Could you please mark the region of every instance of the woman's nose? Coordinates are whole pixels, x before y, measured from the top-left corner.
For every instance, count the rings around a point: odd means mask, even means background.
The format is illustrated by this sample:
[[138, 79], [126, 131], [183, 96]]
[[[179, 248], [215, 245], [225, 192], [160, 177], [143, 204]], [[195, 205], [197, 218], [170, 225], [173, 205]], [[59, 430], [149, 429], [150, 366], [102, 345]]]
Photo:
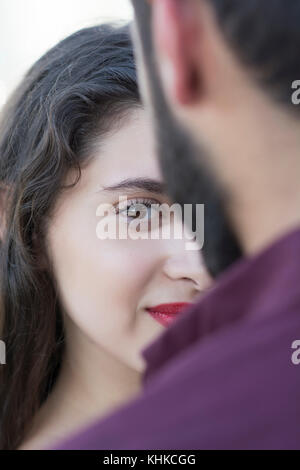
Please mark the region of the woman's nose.
[[174, 253], [166, 259], [163, 268], [164, 273], [170, 280], [184, 280], [192, 282], [195, 289], [201, 291], [205, 290], [212, 284], [212, 280], [205, 266], [200, 250], [192, 251], [185, 250], [179, 253]]

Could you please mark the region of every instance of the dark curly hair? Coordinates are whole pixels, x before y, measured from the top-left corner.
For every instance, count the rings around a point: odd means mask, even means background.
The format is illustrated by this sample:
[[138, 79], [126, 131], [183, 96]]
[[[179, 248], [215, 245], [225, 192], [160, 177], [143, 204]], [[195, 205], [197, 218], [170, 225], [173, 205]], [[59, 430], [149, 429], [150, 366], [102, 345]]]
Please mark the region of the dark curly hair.
[[[31, 68], [3, 111], [0, 132], [0, 201], [1, 213], [0, 308], [1, 338], [6, 344], [6, 364], [0, 367], [0, 449], [17, 449], [29, 428], [35, 414], [49, 394], [58, 376], [64, 352], [64, 329], [62, 313], [50, 259], [47, 270], [41, 261], [41, 256], [45, 254], [45, 233], [56, 200], [61, 192], [79, 182], [82, 167], [88, 164], [93, 143], [97, 142], [131, 110], [140, 105], [133, 52], [128, 25], [106, 25], [83, 29], [64, 40], [50, 50]], [[71, 185], [63, 186], [70, 169], [75, 169], [77, 177]]]

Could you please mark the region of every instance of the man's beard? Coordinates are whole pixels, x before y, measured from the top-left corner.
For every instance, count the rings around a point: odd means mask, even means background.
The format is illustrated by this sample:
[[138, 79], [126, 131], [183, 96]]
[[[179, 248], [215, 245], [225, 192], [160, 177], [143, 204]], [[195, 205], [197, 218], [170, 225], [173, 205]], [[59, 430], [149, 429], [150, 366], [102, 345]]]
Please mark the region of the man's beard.
[[175, 120], [166, 108], [162, 114], [162, 102], [160, 100], [159, 111], [153, 102], [153, 109], [155, 124], [158, 155], [163, 176], [167, 186], [168, 192], [173, 200], [181, 205], [184, 215], [184, 204], [191, 204], [193, 208], [193, 215], [190, 228], [196, 233], [203, 228], [197, 226], [196, 209], [196, 204], [204, 204], [205, 215], [204, 220], [204, 243], [202, 253], [208, 270], [212, 276], [216, 277], [242, 256], [242, 249], [232, 228], [224, 207], [226, 195], [205, 163], [208, 159], [208, 153], [194, 144], [192, 139], [182, 127]]
[[168, 192], [173, 201], [181, 205], [184, 215], [184, 204], [193, 204], [193, 216], [190, 229], [197, 230], [195, 213], [197, 204], [204, 204], [205, 211], [204, 226], [204, 244], [202, 252], [206, 266], [212, 276], [216, 277], [229, 267], [243, 255], [241, 247], [225, 209], [225, 204], [227, 197], [208, 165], [209, 157], [208, 152], [200, 147], [188, 133], [177, 121], [170, 110], [164, 95], [158, 74], [152, 44], [150, 26], [150, 10], [144, 1], [136, 0], [135, 6], [140, 39], [142, 44], [143, 58], [147, 75], [147, 84], [149, 89], [159, 161]]

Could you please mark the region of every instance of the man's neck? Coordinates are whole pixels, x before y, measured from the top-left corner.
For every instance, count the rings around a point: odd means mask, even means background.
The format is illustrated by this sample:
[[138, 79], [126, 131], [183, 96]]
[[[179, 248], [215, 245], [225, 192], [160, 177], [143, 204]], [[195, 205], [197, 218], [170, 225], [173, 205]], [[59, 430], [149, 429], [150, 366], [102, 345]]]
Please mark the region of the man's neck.
[[294, 199], [287, 200], [285, 199], [281, 200], [274, 197], [249, 201], [243, 203], [242, 201], [232, 204], [231, 211], [233, 223], [236, 228], [237, 234], [246, 254], [253, 255], [261, 251], [277, 239], [295, 229], [300, 227], [300, 194], [295, 194]]
[[219, 134], [214, 134], [214, 146], [211, 150], [213, 170], [228, 195], [227, 204], [227, 209], [242, 246], [247, 254], [253, 254], [261, 250], [279, 237], [300, 225], [300, 121], [287, 111], [271, 104], [269, 100], [256, 91], [251, 95], [246, 97], [244, 105], [237, 104], [234, 112], [221, 115], [220, 123], [216, 121], [220, 116], [213, 113], [205, 122], [207, 129], [219, 129]]
[[[300, 133], [295, 138], [290, 134], [285, 137], [273, 136], [268, 140], [268, 126], [266, 126], [266, 133], [264, 142], [258, 142], [247, 151], [248, 155], [244, 161], [245, 167], [241, 169], [240, 177], [237, 169], [232, 195], [228, 203], [228, 209], [238, 236], [246, 253], [250, 255], [262, 250], [281, 236], [300, 226]], [[241, 155], [243, 151], [243, 145], [241, 145]]]

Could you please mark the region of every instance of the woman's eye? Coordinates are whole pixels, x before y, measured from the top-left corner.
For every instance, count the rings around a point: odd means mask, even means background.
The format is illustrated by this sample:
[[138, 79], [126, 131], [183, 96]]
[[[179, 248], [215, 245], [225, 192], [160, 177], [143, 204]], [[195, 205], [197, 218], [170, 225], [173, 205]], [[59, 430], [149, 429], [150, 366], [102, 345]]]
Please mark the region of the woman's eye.
[[156, 200], [146, 200], [139, 200], [126, 201], [126, 203], [118, 205], [116, 208], [116, 214], [119, 215], [121, 223], [125, 223], [129, 229], [137, 230], [137, 232], [156, 231], [166, 222], [167, 217], [165, 205]]
[[156, 214], [159, 215], [160, 202], [153, 200], [146, 200], [136, 201], [127, 201], [126, 204], [122, 204], [116, 207], [116, 213], [123, 217], [127, 219], [127, 221], [140, 220], [141, 223], [153, 219]]
[[153, 209], [151, 208], [151, 204], [148, 204], [134, 203], [129, 205], [122, 211], [120, 211], [124, 214], [125, 213], [128, 218], [135, 219], [144, 219], [147, 217], [151, 217], [151, 212]]

